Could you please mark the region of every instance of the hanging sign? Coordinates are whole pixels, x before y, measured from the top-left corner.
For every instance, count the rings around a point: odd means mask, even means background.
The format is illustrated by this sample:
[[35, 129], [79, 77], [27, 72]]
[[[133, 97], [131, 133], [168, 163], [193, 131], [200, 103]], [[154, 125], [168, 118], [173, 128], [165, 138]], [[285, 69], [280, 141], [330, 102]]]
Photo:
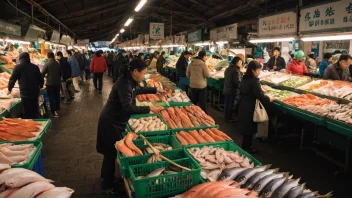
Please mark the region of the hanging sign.
[[307, 32], [336, 29], [352, 29], [352, 0], [342, 0], [326, 4], [308, 8], [301, 10], [300, 25], [299, 29], [301, 33]]
[[278, 35], [287, 34], [285, 35], [291, 34], [291, 35], [296, 33], [297, 31], [297, 14], [294, 12], [286, 12], [286, 13], [260, 18], [258, 24], [258, 32], [259, 36]]
[[8, 23], [5, 22], [0, 20], [0, 32], [7, 34], [18, 36], [21, 36], [21, 26], [15, 25]]
[[50, 41], [52, 42], [59, 43], [60, 39], [60, 32], [53, 30]]
[[210, 31], [210, 40], [215, 41], [224, 41], [233, 39], [237, 39], [237, 23], [235, 24], [229, 25], [218, 28], [212, 29]]
[[202, 41], [202, 29], [197, 29], [199, 30], [193, 31], [188, 33], [187, 36], [188, 43], [198, 42]]
[[79, 46], [88, 45], [89, 43], [89, 39], [84, 39], [82, 40], [77, 40], [77, 45]]
[[68, 35], [63, 35], [61, 38], [60, 43], [63, 44], [70, 45], [71, 43], [71, 37]]
[[150, 23], [150, 38], [153, 39], [164, 39], [164, 23]]

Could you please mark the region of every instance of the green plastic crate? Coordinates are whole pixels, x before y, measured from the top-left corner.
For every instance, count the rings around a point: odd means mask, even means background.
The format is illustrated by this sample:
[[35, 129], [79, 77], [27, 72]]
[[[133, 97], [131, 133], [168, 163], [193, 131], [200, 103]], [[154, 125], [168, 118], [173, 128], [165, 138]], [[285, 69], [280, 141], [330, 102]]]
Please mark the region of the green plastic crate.
[[[171, 134], [170, 129], [168, 125], [162, 117], [158, 114], [134, 114], [136, 115], [132, 115], [130, 119], [133, 119], [131, 118], [137, 119], [142, 117], [146, 117], [157, 116], [161, 121], [165, 123], [167, 127], [167, 130], [154, 131], [144, 132], [138, 132], [135, 134], [139, 135], [150, 136], [163, 135], [167, 135]], [[128, 131], [132, 131], [132, 129], [128, 122], [127, 127]], [[124, 138], [127, 134], [127, 132], [122, 133], [122, 135]]]
[[352, 125], [351, 125], [347, 123], [330, 118], [327, 118], [327, 128], [342, 135], [346, 136], [350, 138], [352, 138]]
[[202, 126], [190, 128], [181, 128], [171, 129], [171, 131], [174, 135], [175, 132], [178, 132], [182, 130], [185, 131], [193, 130], [197, 130], [197, 131], [201, 129], [215, 128], [219, 128], [219, 125], [214, 125], [216, 126]]
[[24, 142], [18, 142], [14, 143], [11, 143], [16, 145], [27, 144], [34, 144], [36, 147], [36, 149], [29, 160], [28, 159], [26, 163], [19, 165], [11, 165], [12, 168], [24, 168], [30, 170], [32, 170], [40, 155], [41, 154], [42, 144], [41, 142], [28, 143]]
[[134, 197], [138, 198], [141, 197], [145, 198], [158, 197], [167, 197], [179, 194], [184, 192], [197, 185], [201, 182], [200, 177], [200, 167], [188, 158], [183, 158], [185, 159], [173, 160], [174, 162], [181, 165], [193, 169], [189, 171], [184, 171], [176, 174], [162, 175], [159, 176], [140, 179], [137, 179], [138, 176], [142, 176], [146, 175], [159, 168], [166, 168], [171, 164], [165, 161], [151, 164], [147, 164], [130, 166], [129, 170], [131, 177], [131, 182], [134, 188]]
[[191, 106], [192, 104], [192, 102], [169, 102], [169, 106], [172, 107], [176, 107]]
[[159, 101], [155, 101], [151, 103], [155, 106], [165, 107], [169, 107], [170, 106], [169, 102]]

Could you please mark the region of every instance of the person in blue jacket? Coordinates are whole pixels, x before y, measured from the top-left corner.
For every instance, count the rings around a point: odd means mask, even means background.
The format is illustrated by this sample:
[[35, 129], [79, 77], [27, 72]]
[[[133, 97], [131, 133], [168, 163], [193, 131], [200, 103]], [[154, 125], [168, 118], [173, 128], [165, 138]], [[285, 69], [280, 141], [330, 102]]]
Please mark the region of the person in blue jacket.
[[332, 62], [332, 53], [328, 53], [324, 54], [324, 59], [321, 63], [320, 61], [319, 67], [319, 71], [320, 77], [323, 77], [326, 69]]

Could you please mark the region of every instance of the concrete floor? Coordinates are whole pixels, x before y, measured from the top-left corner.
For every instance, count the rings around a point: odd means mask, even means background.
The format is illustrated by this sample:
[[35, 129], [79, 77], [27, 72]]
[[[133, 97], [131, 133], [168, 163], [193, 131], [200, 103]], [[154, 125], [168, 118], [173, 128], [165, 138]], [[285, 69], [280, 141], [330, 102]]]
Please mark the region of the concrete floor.
[[[104, 75], [104, 86], [102, 95], [98, 94], [95, 90], [92, 82], [82, 85], [81, 84], [82, 92], [77, 94], [75, 100], [70, 104], [63, 104], [60, 113], [60, 118], [52, 118], [53, 124], [51, 129], [44, 139], [44, 146], [43, 150], [44, 168], [45, 177], [49, 178], [55, 181], [55, 186], [66, 186], [75, 190], [74, 197], [106, 197], [101, 192], [101, 185], [100, 172], [102, 160], [102, 155], [98, 154], [95, 149], [97, 123], [100, 112], [108, 97], [112, 86], [112, 79]], [[299, 139], [292, 139], [280, 144], [276, 143], [271, 144], [254, 142], [254, 147], [260, 149], [261, 153], [253, 156], [264, 164], [272, 164], [272, 167], [279, 168], [283, 172], [290, 172], [295, 178], [300, 177], [302, 182], [307, 182], [307, 187], [315, 191], [318, 190], [322, 193], [327, 193], [333, 189], [334, 172], [340, 169], [322, 158], [309, 151], [299, 150]], [[220, 129], [230, 135], [234, 140], [236, 144], [240, 145], [241, 137], [235, 124], [231, 124], [223, 122], [223, 112], [208, 106], [208, 112], [216, 121], [221, 126]]]

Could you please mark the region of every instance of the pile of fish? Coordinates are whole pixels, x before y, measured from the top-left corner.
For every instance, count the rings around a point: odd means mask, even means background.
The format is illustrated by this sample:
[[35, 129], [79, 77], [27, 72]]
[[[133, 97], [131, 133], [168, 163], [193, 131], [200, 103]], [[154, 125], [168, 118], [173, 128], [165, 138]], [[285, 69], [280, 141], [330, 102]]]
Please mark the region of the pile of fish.
[[299, 87], [298, 89], [310, 91], [324, 95], [329, 96], [346, 99], [348, 100], [352, 100], [352, 84], [348, 82], [344, 81], [334, 81], [322, 80], [318, 80], [310, 83], [306, 85]]
[[202, 168], [201, 174], [202, 178], [207, 179], [210, 181], [217, 181], [219, 177], [223, 171], [230, 170], [234, 168], [240, 167], [244, 169], [254, 167], [254, 163], [251, 163], [250, 159], [244, 156], [241, 156], [238, 152], [228, 151], [224, 150], [224, 148], [215, 148], [212, 146], [205, 146], [202, 148], [195, 147], [187, 149], [190, 154], [199, 162]]
[[19, 119], [3, 118], [3, 119], [0, 123], [0, 140], [13, 141], [19, 141], [30, 140], [35, 138], [40, 134], [43, 123], [39, 122], [36, 122], [32, 120]]
[[146, 175], [142, 176], [138, 176], [135, 178], [140, 179], [146, 178], [159, 176], [161, 175], [176, 174], [183, 171], [184, 170], [180, 168], [173, 165], [169, 165], [167, 169], [163, 168], [159, 168]]
[[317, 114], [321, 116], [326, 116], [336, 120], [342, 121], [347, 123], [352, 124], [352, 103], [348, 103], [350, 104], [333, 104], [329, 105], [317, 106], [312, 105], [301, 107], [300, 108], [311, 112]]
[[1, 144], [0, 147], [0, 164], [11, 164], [9, 165], [21, 164], [25, 163], [28, 159], [30, 159], [36, 149], [36, 147], [32, 144], [23, 144], [19, 145], [7, 144]]
[[124, 156], [128, 157], [140, 155], [143, 155], [143, 153], [133, 142], [138, 136], [134, 133], [133, 132], [129, 132], [126, 136], [126, 137], [121, 140], [116, 142], [115, 144], [115, 148]]
[[8, 109], [12, 107], [11, 106], [13, 105], [14, 100], [12, 99], [1, 99], [0, 102], [0, 112], [3, 112]]
[[187, 132], [184, 131], [176, 132], [176, 136], [182, 146], [190, 145], [195, 144], [199, 144], [213, 142], [219, 142], [229, 140], [233, 140], [223, 132], [215, 128], [210, 128], [212, 129], [206, 129], [206, 131], [205, 131], [201, 129], [199, 131], [195, 130], [191, 130]]
[[310, 105], [317, 105], [315, 106], [331, 104], [336, 104], [336, 102], [318, 97], [311, 94], [301, 94], [303, 95], [299, 95], [290, 97], [284, 99], [283, 102], [293, 106], [300, 107]]
[[285, 73], [279, 72], [277, 72], [271, 75], [261, 79], [263, 81], [264, 81], [276, 84], [280, 84], [280, 83], [290, 79], [291, 77], [292, 76]]
[[30, 170], [25, 169], [21, 168], [11, 168], [7, 165], [0, 165], [1, 174], [0, 175], [0, 197], [13, 198], [34, 198], [32, 197], [41, 198], [58, 198], [56, 197], [65, 198], [69, 198], [74, 192], [73, 190], [65, 187], [55, 187], [52, 183], [51, 185], [52, 180], [47, 179], [36, 173]]
[[131, 128], [131, 130], [135, 132], [135, 133], [140, 132], [147, 132], [154, 131], [167, 130], [167, 126], [161, 119], [156, 116], [150, 116], [146, 117], [142, 117], [137, 119], [130, 119], [128, 122]]
[[326, 85], [331, 84], [333, 83], [331, 81], [323, 80], [316, 80], [314, 81], [313, 81], [309, 83], [298, 88], [298, 89], [308, 91], [310, 91], [318, 89]]
[[187, 92], [183, 92], [175, 91], [177, 92], [168, 95], [168, 97], [167, 101], [170, 102], [190, 102], [190, 100], [186, 93]]
[[202, 126], [215, 126], [215, 122], [213, 118], [212, 118], [208, 115], [199, 107], [195, 105], [191, 105], [193, 106], [177, 107], [170, 107], [165, 110], [161, 110], [161, 114], [164, 119], [172, 129], [179, 128], [190, 128]]
[[161, 94], [157, 93], [159, 94], [141, 94], [136, 96], [137, 100], [140, 102], [147, 102], [162, 101], [166, 101], [166, 99], [165, 95]]
[[[162, 160], [158, 155], [154, 154], [154, 153], [152, 149], [149, 146], [144, 149], [144, 154], [153, 154], [148, 160], [147, 163], [152, 163], [162, 161]], [[172, 150], [172, 147], [170, 145], [161, 143], [153, 143], [152, 145], [154, 148], [155, 149], [159, 152], [165, 151]]]

